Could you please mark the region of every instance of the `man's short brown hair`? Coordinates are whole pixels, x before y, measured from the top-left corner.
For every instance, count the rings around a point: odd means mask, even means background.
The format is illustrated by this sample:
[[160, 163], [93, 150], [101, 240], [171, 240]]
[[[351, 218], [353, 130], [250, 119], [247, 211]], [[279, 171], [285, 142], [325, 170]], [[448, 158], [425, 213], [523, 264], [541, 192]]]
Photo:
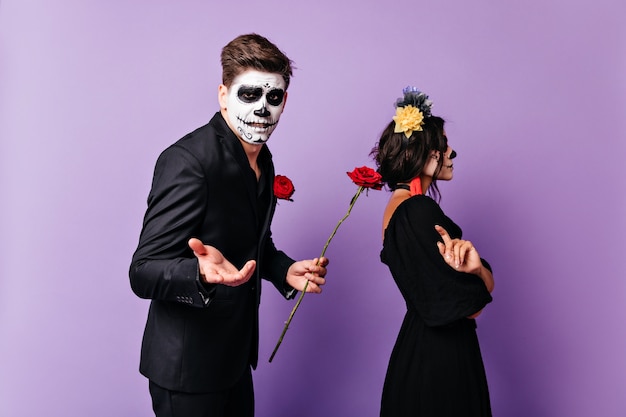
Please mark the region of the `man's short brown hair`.
[[222, 82], [226, 87], [230, 87], [235, 77], [247, 70], [252, 69], [264, 72], [281, 74], [286, 84], [285, 90], [289, 85], [290, 79], [292, 75], [292, 66], [293, 62], [274, 44], [264, 37], [254, 33], [251, 34], [241, 35], [229, 42], [222, 50], [221, 56], [222, 72]]

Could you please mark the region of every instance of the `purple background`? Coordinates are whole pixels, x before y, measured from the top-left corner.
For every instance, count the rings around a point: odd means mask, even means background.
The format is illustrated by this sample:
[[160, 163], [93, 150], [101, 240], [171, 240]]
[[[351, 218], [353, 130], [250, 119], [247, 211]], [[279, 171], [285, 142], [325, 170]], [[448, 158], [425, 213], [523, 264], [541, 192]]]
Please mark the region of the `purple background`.
[[[131, 293], [126, 272], [136, 245], [156, 155], [169, 144], [207, 121], [217, 108], [220, 47], [239, 34], [256, 31], [276, 42], [297, 64], [285, 113], [270, 142], [278, 173], [289, 176], [296, 185], [295, 203], [281, 202], [274, 224], [275, 243], [296, 258], [316, 257], [356, 189], [344, 173], [360, 165], [374, 166], [367, 155], [393, 113], [393, 103], [407, 83], [420, 87], [434, 99], [434, 112], [448, 119], [447, 133], [458, 154], [454, 182], [442, 184], [442, 206], [495, 268], [495, 299], [479, 319], [479, 332], [495, 415], [513, 417], [626, 415], [626, 362], [624, 251], [626, 197], [623, 172], [626, 131], [626, 39], [623, 1], [530, 0], [525, 2], [408, 0], [377, 2], [322, 0], [306, 3], [287, 1], [163, 1], [5, 0], [0, 3], [0, 210], [0, 416], [151, 416], [147, 382], [138, 372], [139, 349], [148, 303]], [[306, 297], [273, 363], [266, 362], [292, 306], [266, 284], [262, 304], [260, 366], [254, 374], [258, 417], [377, 416], [387, 361], [404, 313], [404, 304], [386, 268], [379, 262], [381, 214], [389, 194], [382, 190], [362, 197], [328, 249], [331, 266], [324, 295]]]

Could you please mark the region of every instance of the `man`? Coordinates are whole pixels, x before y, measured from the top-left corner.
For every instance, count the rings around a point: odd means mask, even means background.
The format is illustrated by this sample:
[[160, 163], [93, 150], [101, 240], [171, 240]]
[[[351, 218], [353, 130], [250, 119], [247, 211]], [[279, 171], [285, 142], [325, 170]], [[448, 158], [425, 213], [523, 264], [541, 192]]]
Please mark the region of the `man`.
[[270, 227], [276, 203], [273, 192], [274, 170], [271, 156], [266, 143], [278, 123], [287, 99], [287, 90], [292, 72], [291, 60], [267, 39], [256, 34], [238, 36], [223, 48], [221, 58], [223, 72], [218, 94], [220, 109], [208, 124], [190, 133], [165, 150], [158, 158], [138, 247], [133, 257], [129, 275], [132, 289], [139, 297], [152, 299], [142, 344], [140, 372], [148, 378], [154, 411], [157, 416], [222, 416], [245, 417], [254, 415], [254, 399], [251, 369], [256, 367], [258, 351], [258, 309], [262, 278], [269, 280], [289, 300], [309, 282], [307, 291], [319, 293], [325, 281], [327, 258], [295, 261], [276, 249], [272, 241]]

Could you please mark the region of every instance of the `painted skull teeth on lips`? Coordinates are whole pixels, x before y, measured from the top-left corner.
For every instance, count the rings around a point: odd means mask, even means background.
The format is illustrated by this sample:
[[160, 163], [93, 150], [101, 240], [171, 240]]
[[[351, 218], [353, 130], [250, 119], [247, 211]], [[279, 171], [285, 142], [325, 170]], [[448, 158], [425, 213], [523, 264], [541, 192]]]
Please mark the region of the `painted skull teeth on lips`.
[[237, 116], [237, 120], [242, 123], [250, 127], [257, 129], [267, 129], [272, 127], [276, 125], [278, 123], [276, 122], [271, 122], [251, 121], [247, 121]]

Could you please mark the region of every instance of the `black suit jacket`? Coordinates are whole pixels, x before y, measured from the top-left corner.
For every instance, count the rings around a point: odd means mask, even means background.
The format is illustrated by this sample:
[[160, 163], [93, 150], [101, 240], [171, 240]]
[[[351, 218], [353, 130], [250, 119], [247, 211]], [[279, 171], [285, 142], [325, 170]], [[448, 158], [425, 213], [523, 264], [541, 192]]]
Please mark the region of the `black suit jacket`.
[[[264, 144], [258, 159], [263, 175], [258, 183], [239, 139], [231, 131], [220, 113], [216, 113], [209, 123], [182, 138], [164, 151], [158, 158], [138, 247], [133, 256], [129, 274], [132, 289], [140, 297], [151, 300], [141, 351], [140, 373], [166, 389], [188, 392], [208, 392], [229, 387], [237, 381], [247, 366], [256, 366], [258, 351], [258, 310], [262, 278], [270, 279], [285, 297], [292, 298], [295, 292], [285, 281], [287, 269], [295, 261], [276, 249], [272, 241], [270, 227], [276, 203], [273, 191], [274, 170], [270, 152]], [[203, 284], [199, 278], [198, 262], [186, 243], [192, 237], [196, 237], [206, 244], [218, 248], [229, 261], [240, 269], [250, 259], [258, 260], [255, 273], [248, 283], [237, 287]]]

